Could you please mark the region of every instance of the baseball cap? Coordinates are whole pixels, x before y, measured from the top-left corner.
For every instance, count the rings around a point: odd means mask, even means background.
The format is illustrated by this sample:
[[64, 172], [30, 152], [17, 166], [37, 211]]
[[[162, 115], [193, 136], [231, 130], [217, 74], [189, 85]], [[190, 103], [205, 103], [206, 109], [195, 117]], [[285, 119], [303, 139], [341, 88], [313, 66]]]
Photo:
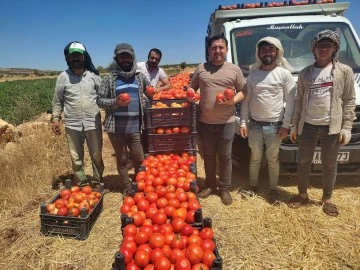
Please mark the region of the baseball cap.
[[84, 54], [84, 53], [86, 50], [84, 46], [85, 45], [81, 45], [83, 44], [77, 42], [73, 42], [69, 47], [69, 54], [71, 54], [75, 52], [79, 53]]
[[122, 53], [128, 53], [133, 56], [134, 56], [134, 51], [131, 45], [126, 43], [120, 43], [122, 44], [117, 44], [115, 49], [114, 52], [115, 56], [116, 56]]

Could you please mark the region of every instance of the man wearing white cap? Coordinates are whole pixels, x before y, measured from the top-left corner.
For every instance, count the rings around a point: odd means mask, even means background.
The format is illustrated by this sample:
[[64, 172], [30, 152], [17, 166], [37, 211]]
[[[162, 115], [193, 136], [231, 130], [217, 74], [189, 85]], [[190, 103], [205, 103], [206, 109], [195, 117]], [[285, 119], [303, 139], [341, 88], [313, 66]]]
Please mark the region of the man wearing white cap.
[[[264, 37], [257, 44], [255, 57], [257, 62], [251, 66], [251, 71], [247, 78], [245, 87], [246, 97], [241, 106], [241, 118], [240, 135], [245, 138], [248, 137], [249, 145], [251, 152], [251, 156], [249, 170], [249, 191], [251, 195], [259, 191], [258, 184], [258, 179], [265, 143], [265, 151], [268, 167], [270, 186], [269, 202], [273, 204], [280, 198], [277, 188], [279, 173], [279, 149], [282, 139], [286, 138], [289, 133], [291, 118], [293, 112], [295, 92], [295, 82], [291, 74], [292, 68], [283, 56], [284, 52], [282, 45], [278, 39], [271, 37]], [[284, 105], [286, 102], [286, 110]]]
[[[52, 105], [52, 129], [56, 135], [61, 135], [60, 122], [62, 112], [64, 112], [65, 128], [65, 132], [72, 162], [72, 166], [77, 184], [82, 185], [90, 184], [95, 187], [101, 182], [104, 169], [102, 154], [102, 137], [101, 118], [99, 109], [96, 103], [97, 93], [100, 86], [101, 80], [84, 45], [75, 41], [69, 43], [64, 50], [65, 58], [69, 68], [61, 73], [57, 79]], [[86, 140], [92, 162], [93, 176], [91, 182], [87, 177], [84, 170], [84, 144]]]

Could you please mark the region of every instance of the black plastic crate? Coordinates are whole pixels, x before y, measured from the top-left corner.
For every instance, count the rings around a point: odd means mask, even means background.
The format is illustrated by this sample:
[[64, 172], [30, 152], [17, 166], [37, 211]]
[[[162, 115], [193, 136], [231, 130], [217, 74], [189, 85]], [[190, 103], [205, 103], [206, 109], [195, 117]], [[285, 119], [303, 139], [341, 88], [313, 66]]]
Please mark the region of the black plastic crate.
[[149, 153], [151, 154], [161, 152], [187, 151], [196, 151], [196, 135], [195, 131], [190, 133], [170, 134], [148, 134], [149, 144]]
[[[125, 259], [122, 253], [118, 251], [115, 254], [114, 261], [112, 265], [112, 270], [125, 270]], [[215, 253], [215, 258], [213, 261], [213, 265], [210, 270], [222, 270], [223, 264], [223, 260], [219, 253], [216, 243], [216, 242], [215, 238], [213, 240], [215, 244], [214, 255]], [[200, 230], [205, 227], [209, 227], [212, 228], [212, 219], [210, 218], [206, 218], [202, 219], [202, 213], [201, 216], [202, 221], [194, 225], [193, 226]]]
[[[194, 131], [196, 131], [196, 104], [188, 102], [186, 99], [167, 99], [165, 100], [150, 100], [146, 101], [146, 120], [148, 129], [159, 127], [178, 126], [188, 126]], [[169, 106], [173, 103], [181, 104], [186, 103], [188, 107], [179, 107], [157, 108], [151, 107], [158, 102], [161, 102]]]
[[[99, 190], [102, 194], [97, 203], [91, 212], [89, 214], [84, 208], [80, 212], [80, 217], [63, 216], [51, 215], [46, 212], [46, 203], [41, 203], [40, 213], [41, 225], [41, 233], [46, 236], [59, 236], [75, 238], [80, 240], [84, 240], [88, 237], [91, 230], [96, 221], [103, 209], [104, 186], [102, 183]], [[61, 197], [58, 193], [49, 203], [53, 203]]]

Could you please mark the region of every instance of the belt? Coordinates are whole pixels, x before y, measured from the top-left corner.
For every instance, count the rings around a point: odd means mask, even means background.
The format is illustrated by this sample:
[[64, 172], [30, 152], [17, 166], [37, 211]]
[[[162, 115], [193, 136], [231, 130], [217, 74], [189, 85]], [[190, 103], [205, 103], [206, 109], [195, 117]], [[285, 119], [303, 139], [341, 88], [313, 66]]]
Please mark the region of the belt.
[[257, 121], [251, 118], [250, 117], [250, 122], [260, 126], [273, 126], [282, 125], [282, 121], [273, 122]]

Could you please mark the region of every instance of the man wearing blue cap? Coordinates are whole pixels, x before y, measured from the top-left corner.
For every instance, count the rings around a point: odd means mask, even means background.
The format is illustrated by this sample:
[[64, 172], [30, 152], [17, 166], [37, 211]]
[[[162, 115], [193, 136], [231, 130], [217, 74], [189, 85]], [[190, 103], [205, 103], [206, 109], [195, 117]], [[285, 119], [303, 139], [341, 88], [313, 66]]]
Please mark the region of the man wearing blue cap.
[[[62, 113], [64, 113], [65, 128], [65, 132], [72, 162], [72, 166], [77, 184], [82, 185], [90, 184], [94, 187], [98, 186], [102, 180], [104, 166], [102, 156], [102, 137], [101, 118], [99, 109], [96, 103], [97, 92], [101, 82], [98, 71], [96, 70], [84, 45], [75, 41], [69, 43], [64, 50], [65, 59], [69, 68], [61, 73], [57, 79], [52, 105], [52, 129], [56, 135], [61, 135], [60, 122]], [[87, 177], [84, 170], [84, 144], [86, 140], [87, 145], [92, 162], [93, 177], [91, 182]]]

